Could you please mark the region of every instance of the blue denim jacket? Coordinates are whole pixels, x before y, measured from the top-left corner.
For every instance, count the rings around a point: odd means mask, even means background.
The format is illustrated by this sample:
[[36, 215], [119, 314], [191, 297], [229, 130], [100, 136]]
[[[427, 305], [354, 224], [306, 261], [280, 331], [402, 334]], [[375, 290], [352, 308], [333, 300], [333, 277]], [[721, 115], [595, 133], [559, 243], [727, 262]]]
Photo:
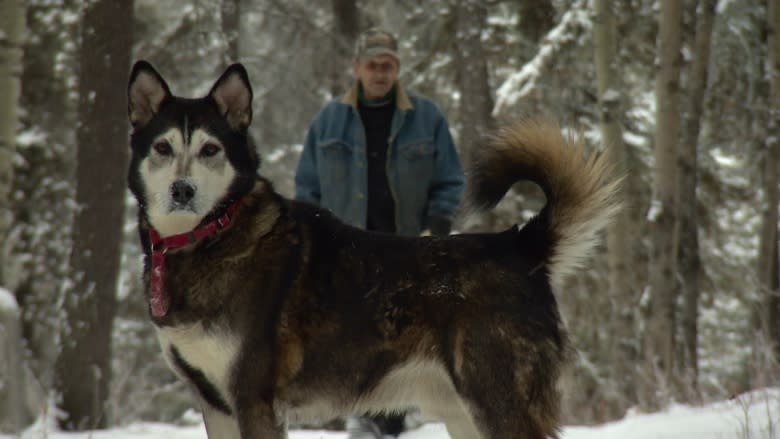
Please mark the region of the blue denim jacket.
[[[425, 228], [426, 220], [432, 217], [444, 217], [452, 221], [463, 192], [463, 171], [446, 120], [434, 103], [425, 97], [405, 91], [396, 84], [396, 109], [393, 117], [386, 169], [392, 194], [395, 201], [396, 233], [403, 235], [417, 235]], [[366, 226], [367, 204], [367, 165], [365, 132], [357, 107], [357, 83], [342, 99], [331, 101], [315, 116], [307, 134], [295, 175], [296, 199], [316, 203], [330, 210], [346, 223], [362, 228]]]

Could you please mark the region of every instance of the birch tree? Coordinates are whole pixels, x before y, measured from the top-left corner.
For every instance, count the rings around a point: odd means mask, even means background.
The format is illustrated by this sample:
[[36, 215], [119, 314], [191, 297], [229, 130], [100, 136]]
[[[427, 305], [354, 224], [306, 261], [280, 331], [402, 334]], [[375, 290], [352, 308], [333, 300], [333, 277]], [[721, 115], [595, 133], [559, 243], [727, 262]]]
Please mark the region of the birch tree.
[[[3, 0], [0, 4], [0, 236], [7, 237], [9, 233], [12, 217], [10, 198], [13, 175], [12, 159], [15, 153], [18, 118], [17, 106], [21, 87], [20, 81], [22, 61], [22, 41], [25, 24], [24, 17], [25, 2], [20, 0]], [[4, 285], [8, 278], [6, 258], [10, 249], [8, 245], [10, 240], [5, 240], [0, 246], [0, 286]]]
[[[22, 45], [25, 22], [24, 17], [25, 3], [20, 0], [10, 0], [0, 3], [0, 235], [3, 239], [0, 243], [0, 296], [7, 293], [2, 287], [16, 288], [8, 284], [12, 278], [18, 278], [18, 274], [9, 271], [22, 268], [11, 262], [10, 253], [13, 241], [9, 237], [14, 215], [11, 209], [11, 190], [13, 179], [13, 160], [16, 150], [16, 139], [18, 120], [18, 105], [21, 88]], [[24, 419], [24, 405], [22, 400], [24, 380], [22, 369], [22, 360], [20, 310], [15, 305], [5, 309], [0, 303], [0, 367], [0, 431], [8, 431], [20, 433]]]

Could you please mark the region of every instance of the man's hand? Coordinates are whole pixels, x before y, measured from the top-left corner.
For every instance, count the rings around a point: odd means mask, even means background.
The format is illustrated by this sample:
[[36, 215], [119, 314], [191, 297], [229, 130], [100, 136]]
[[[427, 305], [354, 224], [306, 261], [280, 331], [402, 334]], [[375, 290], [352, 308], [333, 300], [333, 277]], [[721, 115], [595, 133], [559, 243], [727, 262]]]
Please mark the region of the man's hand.
[[452, 224], [450, 220], [444, 217], [435, 216], [428, 218], [426, 223], [426, 227], [421, 236], [426, 236], [430, 235], [437, 236], [448, 236], [450, 233]]

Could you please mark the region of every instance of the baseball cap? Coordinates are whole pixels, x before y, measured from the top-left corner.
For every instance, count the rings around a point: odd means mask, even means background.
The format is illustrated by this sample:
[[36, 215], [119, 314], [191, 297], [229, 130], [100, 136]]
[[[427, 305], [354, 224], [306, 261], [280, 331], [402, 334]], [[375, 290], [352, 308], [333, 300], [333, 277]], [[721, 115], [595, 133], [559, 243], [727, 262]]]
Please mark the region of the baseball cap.
[[395, 38], [391, 33], [379, 28], [372, 28], [363, 32], [358, 38], [355, 50], [355, 59], [366, 59], [385, 54], [392, 56], [398, 60], [397, 47], [397, 42]]

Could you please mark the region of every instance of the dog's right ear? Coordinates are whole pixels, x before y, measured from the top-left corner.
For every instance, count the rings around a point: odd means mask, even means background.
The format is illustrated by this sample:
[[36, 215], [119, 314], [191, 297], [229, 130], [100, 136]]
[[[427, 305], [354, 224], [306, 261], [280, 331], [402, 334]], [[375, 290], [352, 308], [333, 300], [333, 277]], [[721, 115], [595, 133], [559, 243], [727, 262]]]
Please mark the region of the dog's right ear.
[[168, 86], [162, 77], [152, 66], [148, 61], [140, 60], [135, 63], [131, 71], [128, 87], [128, 114], [130, 122], [133, 127], [138, 127], [143, 126], [151, 120], [154, 115], [158, 112], [163, 102], [172, 96]]

